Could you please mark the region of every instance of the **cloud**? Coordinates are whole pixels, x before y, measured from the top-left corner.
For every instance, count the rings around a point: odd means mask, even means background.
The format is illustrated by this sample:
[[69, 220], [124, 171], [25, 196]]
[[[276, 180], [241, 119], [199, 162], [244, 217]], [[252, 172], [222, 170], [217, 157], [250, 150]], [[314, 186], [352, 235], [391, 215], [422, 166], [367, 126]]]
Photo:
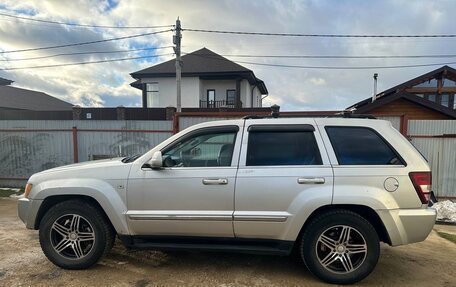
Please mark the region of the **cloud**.
[[[408, 1], [404, 0], [376, 1], [231, 1], [214, 1], [208, 0], [186, 1], [169, 0], [151, 1], [144, 0], [130, 1], [27, 1], [5, 0], [0, 7], [4, 11], [48, 20], [101, 25], [123, 25], [136, 26], [173, 24], [178, 15], [182, 21], [183, 28], [217, 29], [222, 30], [339, 34], [438, 34], [453, 33], [453, 13], [456, 9], [456, 1]], [[342, 109], [372, 95], [372, 73], [379, 73], [379, 90], [383, 90], [433, 69], [435, 67], [402, 69], [338, 70], [281, 68], [242, 64], [255, 72], [258, 77], [265, 81], [270, 94], [264, 101], [265, 105], [278, 104], [285, 110], [318, 110]], [[452, 54], [455, 49], [454, 39], [375, 39], [369, 38], [351, 39], [247, 36], [200, 33], [183, 31], [183, 51], [189, 52], [206, 47], [220, 54], [283, 55], [373, 55]], [[133, 105], [140, 103], [140, 91], [128, 85], [132, 80], [130, 73], [172, 58], [166, 56], [139, 61], [129, 61], [57, 68], [0, 71], [0, 76], [14, 80], [17, 86], [43, 91], [75, 104], [104, 106]], [[12, 50], [103, 39], [153, 31], [142, 29], [88, 29], [14, 20], [10, 18], [0, 17], [0, 50]], [[70, 48], [0, 55], [0, 59], [14, 59], [50, 55], [58, 53], [115, 50], [143, 47], [172, 45], [172, 33]], [[249, 59], [250, 62], [277, 64], [323, 66], [378, 66], [443, 62], [450, 60], [415, 59], [279, 59], [258, 57]], [[22, 67], [158, 54], [173, 52], [169, 49], [147, 52], [118, 54], [114, 55], [93, 54], [50, 58], [41, 60], [0, 62], [2, 67]], [[233, 61], [246, 60], [242, 58], [229, 57]]]

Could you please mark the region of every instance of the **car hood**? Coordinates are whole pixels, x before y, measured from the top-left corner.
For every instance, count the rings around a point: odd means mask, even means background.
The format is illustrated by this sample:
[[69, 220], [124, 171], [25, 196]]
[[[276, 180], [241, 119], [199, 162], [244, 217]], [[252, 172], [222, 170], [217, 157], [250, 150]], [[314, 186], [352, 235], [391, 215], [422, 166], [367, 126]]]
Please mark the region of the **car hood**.
[[111, 159], [91, 161], [57, 167], [34, 174], [29, 180], [29, 182], [35, 183], [53, 179], [78, 178], [87, 178], [110, 179], [126, 179], [131, 165], [130, 163], [123, 163], [119, 157]]

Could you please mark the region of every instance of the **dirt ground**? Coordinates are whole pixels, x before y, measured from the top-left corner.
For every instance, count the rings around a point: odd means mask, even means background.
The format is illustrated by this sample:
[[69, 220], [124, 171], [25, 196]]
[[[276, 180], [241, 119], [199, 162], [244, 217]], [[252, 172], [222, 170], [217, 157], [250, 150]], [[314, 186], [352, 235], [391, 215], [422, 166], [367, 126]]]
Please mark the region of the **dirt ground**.
[[[310, 274], [303, 265], [289, 258], [283, 257], [214, 253], [184, 252], [127, 251], [118, 241], [108, 256], [91, 269], [80, 271], [69, 271], [58, 268], [47, 260], [39, 247], [37, 231], [26, 230], [16, 215], [16, 201], [12, 199], [0, 199], [0, 286], [134, 286], [138, 287], [153, 286], [218, 286], [222, 287], [243, 286], [327, 286]], [[377, 267], [368, 278], [356, 285], [361, 286], [456, 286], [456, 244], [440, 237], [433, 231], [426, 241], [412, 245], [393, 248], [382, 244], [382, 253]], [[443, 231], [456, 232], [453, 226], [438, 226]]]

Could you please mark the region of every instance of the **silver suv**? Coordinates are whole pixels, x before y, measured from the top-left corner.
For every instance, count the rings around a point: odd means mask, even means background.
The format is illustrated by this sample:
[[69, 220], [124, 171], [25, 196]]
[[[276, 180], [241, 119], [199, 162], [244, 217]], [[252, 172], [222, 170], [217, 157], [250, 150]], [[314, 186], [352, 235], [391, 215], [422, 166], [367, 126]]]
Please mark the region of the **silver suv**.
[[44, 253], [54, 264], [67, 269], [81, 269], [90, 267], [109, 251], [117, 235], [127, 247], [139, 249], [186, 249], [246, 252], [279, 255], [297, 254], [313, 274], [329, 283], [348, 284], [362, 280], [372, 271], [378, 261], [381, 241], [393, 246], [423, 241], [433, 228], [437, 212], [427, 207], [432, 177], [427, 162], [409, 142], [386, 121], [365, 119], [325, 118], [271, 118], [267, 119], [246, 119], [210, 122], [193, 126], [173, 136], [141, 156], [90, 162], [60, 167], [34, 174], [28, 181], [25, 197], [18, 201], [19, 216], [29, 229], [39, 229], [39, 239]]

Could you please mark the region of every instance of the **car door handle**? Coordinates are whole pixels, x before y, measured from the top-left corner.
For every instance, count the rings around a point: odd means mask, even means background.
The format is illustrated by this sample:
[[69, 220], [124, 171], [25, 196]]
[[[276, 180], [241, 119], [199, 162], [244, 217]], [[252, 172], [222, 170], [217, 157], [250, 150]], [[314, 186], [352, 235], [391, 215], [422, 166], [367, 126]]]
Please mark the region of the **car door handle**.
[[325, 178], [319, 177], [314, 177], [316, 178], [310, 177], [301, 177], [297, 179], [298, 184], [324, 184], [325, 182]]
[[207, 179], [203, 179], [202, 182], [205, 185], [224, 185], [228, 184], [228, 179], [224, 178], [215, 178], [217, 179], [209, 178], [205, 178]]

